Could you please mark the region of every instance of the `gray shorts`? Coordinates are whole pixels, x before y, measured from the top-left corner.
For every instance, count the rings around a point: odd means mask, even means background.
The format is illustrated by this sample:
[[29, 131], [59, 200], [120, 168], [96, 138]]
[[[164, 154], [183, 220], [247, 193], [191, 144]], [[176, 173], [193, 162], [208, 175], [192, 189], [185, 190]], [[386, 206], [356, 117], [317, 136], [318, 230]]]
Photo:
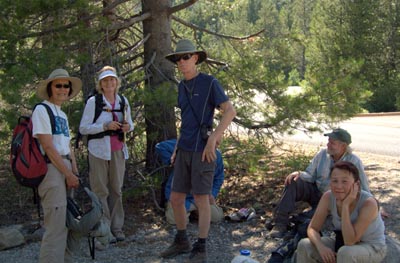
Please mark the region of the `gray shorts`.
[[202, 152], [189, 152], [181, 150], [178, 150], [174, 166], [174, 175], [171, 190], [175, 192], [184, 193], [189, 194], [189, 193], [202, 195], [203, 194], [211, 194], [214, 174], [216, 166], [216, 161], [210, 163], [201, 161]]

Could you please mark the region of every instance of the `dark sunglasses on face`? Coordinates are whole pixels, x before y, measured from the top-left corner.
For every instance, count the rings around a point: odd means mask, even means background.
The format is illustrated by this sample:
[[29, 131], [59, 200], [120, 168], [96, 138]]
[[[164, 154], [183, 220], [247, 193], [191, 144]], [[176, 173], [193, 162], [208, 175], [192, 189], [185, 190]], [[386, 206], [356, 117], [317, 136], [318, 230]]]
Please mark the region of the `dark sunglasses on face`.
[[174, 57], [174, 61], [177, 62], [181, 60], [181, 59], [185, 60], [185, 61], [190, 59], [193, 55], [194, 54], [185, 54], [181, 55], [177, 55]]
[[55, 87], [58, 89], [64, 88], [67, 89], [71, 88], [71, 85], [69, 84], [55, 84]]

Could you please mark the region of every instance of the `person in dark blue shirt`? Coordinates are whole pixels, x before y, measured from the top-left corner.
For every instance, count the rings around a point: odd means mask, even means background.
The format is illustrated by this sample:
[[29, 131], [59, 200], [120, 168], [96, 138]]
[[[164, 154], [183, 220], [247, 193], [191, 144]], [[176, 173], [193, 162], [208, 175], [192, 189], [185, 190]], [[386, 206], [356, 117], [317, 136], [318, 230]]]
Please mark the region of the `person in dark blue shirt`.
[[[160, 254], [165, 258], [170, 258], [182, 253], [190, 252], [189, 261], [207, 262], [206, 241], [210, 227], [211, 213], [209, 198], [212, 188], [216, 157], [216, 149], [221, 141], [224, 132], [236, 115], [236, 111], [218, 81], [212, 76], [199, 72], [196, 65], [206, 60], [207, 56], [206, 52], [196, 49], [191, 40], [183, 39], [177, 43], [175, 52], [165, 56], [168, 60], [176, 64], [184, 78], [178, 85], [178, 106], [181, 111], [181, 124], [179, 137], [170, 161], [174, 166], [174, 177], [172, 183], [170, 200], [174, 215], [177, 231], [175, 239], [171, 246]], [[192, 248], [186, 233], [186, 217], [185, 200], [188, 193], [193, 194], [199, 215], [198, 223], [199, 227], [198, 239]], [[218, 124], [213, 131], [213, 121], [215, 109], [219, 109], [222, 114]]]

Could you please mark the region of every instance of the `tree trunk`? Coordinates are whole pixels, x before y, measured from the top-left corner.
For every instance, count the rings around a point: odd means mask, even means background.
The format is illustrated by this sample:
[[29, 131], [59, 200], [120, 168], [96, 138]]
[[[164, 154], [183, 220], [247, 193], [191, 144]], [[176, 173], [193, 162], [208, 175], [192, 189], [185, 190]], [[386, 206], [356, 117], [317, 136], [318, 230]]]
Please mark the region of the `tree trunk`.
[[146, 168], [150, 169], [156, 166], [155, 146], [157, 142], [177, 137], [174, 107], [176, 103], [176, 90], [175, 85], [171, 81], [174, 77], [174, 65], [165, 59], [165, 55], [171, 52], [171, 19], [168, 13], [171, 4], [171, 0], [147, 0], [142, 2], [143, 8], [143, 12], [151, 12], [151, 18], [143, 21], [143, 30], [144, 36], [150, 35], [150, 37], [144, 46], [144, 63], [147, 69], [145, 72], [146, 76], [144, 108], [145, 113], [147, 141], [146, 148]]
[[[85, 39], [78, 42], [78, 51], [80, 55], [87, 56], [89, 59], [84, 62], [80, 64], [81, 74], [81, 79], [84, 84], [82, 88], [84, 102], [86, 100], [91, 91], [95, 89], [95, 84], [94, 77], [96, 70], [93, 63], [94, 58], [93, 53], [91, 49], [92, 43]], [[85, 17], [89, 15], [87, 9], [85, 8], [78, 14], [78, 18], [81, 17]], [[91, 27], [90, 21], [83, 21], [87, 29]]]

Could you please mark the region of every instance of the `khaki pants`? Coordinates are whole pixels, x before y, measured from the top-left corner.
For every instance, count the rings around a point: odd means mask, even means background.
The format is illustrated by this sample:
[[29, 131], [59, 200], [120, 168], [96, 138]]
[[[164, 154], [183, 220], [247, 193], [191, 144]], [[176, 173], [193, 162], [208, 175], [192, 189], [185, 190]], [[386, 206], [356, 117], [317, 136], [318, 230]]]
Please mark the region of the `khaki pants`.
[[[375, 246], [365, 243], [360, 242], [360, 243], [350, 246], [343, 246], [338, 250], [336, 258], [336, 263], [347, 263], [351, 262], [364, 263], [376, 263], [381, 262], [384, 258], [386, 254], [386, 246]], [[298, 263], [306, 263], [323, 262], [317, 250], [308, 238], [303, 238], [299, 243], [297, 249], [296, 258]], [[334, 250], [335, 246], [335, 239], [328, 237], [322, 237], [322, 242], [328, 247]]]
[[89, 153], [89, 177], [91, 189], [98, 197], [103, 207], [104, 214], [103, 221], [109, 225], [112, 232], [114, 233], [122, 230], [124, 222], [124, 211], [122, 201], [122, 189], [125, 171], [125, 161], [123, 152], [122, 151], [112, 152], [110, 161], [98, 158]]
[[[211, 222], [214, 223], [220, 222], [224, 218], [224, 214], [222, 208], [216, 205], [210, 205], [211, 213]], [[173, 210], [170, 202], [168, 202], [167, 205], [165, 213], [166, 219], [169, 224], [175, 225], [175, 222]], [[188, 212], [187, 210], [187, 222], [189, 222], [190, 211], [191, 212], [197, 210], [197, 207], [193, 204], [191, 204], [191, 205]]]
[[[39, 262], [42, 263], [54, 263], [73, 262], [73, 258], [71, 252], [67, 247], [67, 242], [68, 230], [66, 226], [66, 207], [67, 191], [65, 181], [65, 176], [59, 172], [57, 168], [51, 164], [48, 164], [48, 171], [44, 179], [38, 188], [44, 215], [44, 225], [45, 231], [41, 243]], [[70, 168], [71, 166], [70, 161], [64, 160], [65, 164]]]

